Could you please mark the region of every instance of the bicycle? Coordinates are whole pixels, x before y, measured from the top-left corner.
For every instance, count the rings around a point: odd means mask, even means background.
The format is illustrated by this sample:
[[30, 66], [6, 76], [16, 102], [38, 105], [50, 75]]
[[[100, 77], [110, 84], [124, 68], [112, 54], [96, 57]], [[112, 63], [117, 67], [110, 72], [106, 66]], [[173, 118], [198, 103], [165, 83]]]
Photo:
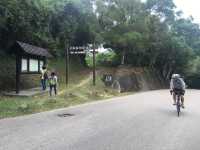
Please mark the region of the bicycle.
[[176, 99], [176, 106], [178, 118], [180, 116], [181, 108], [181, 101], [180, 103], [181, 99], [181, 95], [182, 97], [181, 91], [175, 91]]

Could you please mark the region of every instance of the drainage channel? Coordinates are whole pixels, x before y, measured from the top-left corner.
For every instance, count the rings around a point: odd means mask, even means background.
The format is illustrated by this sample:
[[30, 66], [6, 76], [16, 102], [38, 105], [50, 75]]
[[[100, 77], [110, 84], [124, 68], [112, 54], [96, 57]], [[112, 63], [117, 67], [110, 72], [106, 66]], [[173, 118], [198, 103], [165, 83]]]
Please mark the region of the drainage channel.
[[74, 114], [69, 113], [65, 113], [63, 114], [59, 114], [56, 116], [61, 117], [72, 117], [76, 115]]

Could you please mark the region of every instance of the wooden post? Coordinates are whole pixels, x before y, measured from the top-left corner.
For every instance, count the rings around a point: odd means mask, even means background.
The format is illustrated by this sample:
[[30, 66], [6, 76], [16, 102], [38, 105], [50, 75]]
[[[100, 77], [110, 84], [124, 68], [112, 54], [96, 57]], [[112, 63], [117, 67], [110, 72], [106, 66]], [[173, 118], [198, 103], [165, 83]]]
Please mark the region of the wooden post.
[[96, 83], [96, 57], [95, 44], [93, 44], [93, 84], [95, 87]]
[[47, 67], [47, 58], [45, 57], [43, 57], [44, 62], [44, 66]]
[[42, 60], [38, 60], [38, 72], [40, 72], [40, 61]]
[[30, 58], [27, 58], [27, 72], [31, 71], [30, 70]]
[[21, 68], [21, 58], [17, 53], [16, 58], [16, 93], [17, 95], [20, 91], [20, 82]]
[[69, 48], [71, 47], [68, 46], [65, 53], [66, 61], [66, 84], [68, 87], [69, 81]]
[[123, 50], [122, 55], [121, 61], [121, 65], [124, 65], [125, 63], [125, 50]]

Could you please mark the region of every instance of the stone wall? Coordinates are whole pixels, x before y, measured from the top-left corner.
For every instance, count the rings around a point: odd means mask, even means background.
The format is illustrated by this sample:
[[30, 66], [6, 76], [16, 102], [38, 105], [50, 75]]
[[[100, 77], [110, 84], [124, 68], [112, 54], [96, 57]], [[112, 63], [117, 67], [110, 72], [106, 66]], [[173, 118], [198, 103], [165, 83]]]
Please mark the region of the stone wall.
[[145, 91], [159, 89], [166, 88], [166, 84], [165, 82], [157, 72], [158, 71], [147, 68], [139, 68], [128, 66], [121, 66], [119, 67], [114, 69], [114, 68], [109, 70], [105, 69], [105, 70], [101, 72], [101, 75], [106, 74], [112, 74], [113, 78], [113, 82], [112, 87], [120, 92], [130, 91], [134, 90], [135, 91]]

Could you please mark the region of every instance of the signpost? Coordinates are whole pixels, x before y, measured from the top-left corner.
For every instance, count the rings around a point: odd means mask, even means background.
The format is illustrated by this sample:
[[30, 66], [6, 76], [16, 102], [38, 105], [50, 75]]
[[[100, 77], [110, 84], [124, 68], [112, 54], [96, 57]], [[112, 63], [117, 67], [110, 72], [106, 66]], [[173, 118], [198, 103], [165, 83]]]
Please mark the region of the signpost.
[[93, 84], [95, 87], [96, 83], [96, 57], [95, 44], [93, 44]]
[[[65, 55], [66, 59], [66, 84], [68, 87], [69, 81], [69, 68], [70, 66], [69, 67], [70, 60], [69, 62], [70, 58], [70, 55], [86, 55], [86, 53], [91, 52], [93, 53], [93, 84], [95, 87], [96, 83], [96, 62], [95, 64], [96, 58], [95, 60], [97, 51], [95, 51], [95, 46], [93, 43], [93, 47], [87, 46], [71, 46], [67, 48], [65, 53], [66, 57]], [[89, 50], [94, 49], [91, 51]]]
[[66, 59], [66, 84], [68, 87], [69, 81], [69, 47], [67, 47], [65, 55]]

